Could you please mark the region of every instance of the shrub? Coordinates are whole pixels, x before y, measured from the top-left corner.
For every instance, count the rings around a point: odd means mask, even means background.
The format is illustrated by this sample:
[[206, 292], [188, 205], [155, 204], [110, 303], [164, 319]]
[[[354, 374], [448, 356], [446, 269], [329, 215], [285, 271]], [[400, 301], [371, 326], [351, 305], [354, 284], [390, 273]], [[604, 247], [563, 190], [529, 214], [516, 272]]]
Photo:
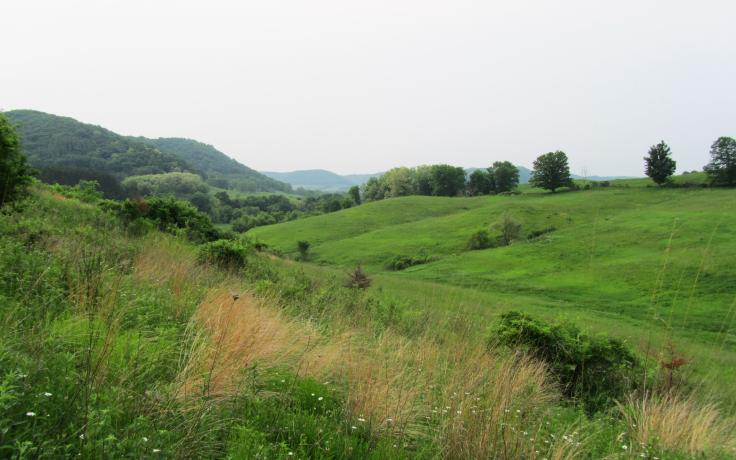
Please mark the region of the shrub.
[[367, 275], [360, 264], [354, 269], [354, 270], [348, 273], [345, 282], [344, 286], [348, 288], [359, 289], [365, 289], [371, 286], [372, 281]]
[[245, 267], [248, 253], [248, 248], [238, 241], [226, 240], [218, 240], [200, 246], [198, 254], [198, 262], [214, 265], [227, 270], [235, 270]]
[[471, 250], [477, 250], [484, 249], [488, 248], [492, 246], [492, 240], [487, 230], [480, 230], [472, 234], [467, 244], [467, 248]]
[[641, 369], [639, 359], [621, 340], [604, 337], [593, 337], [582, 333], [580, 329], [570, 322], [548, 324], [518, 312], [509, 312], [501, 315], [501, 322], [490, 339], [491, 343], [497, 341], [509, 346], [520, 347], [548, 365], [550, 371], [559, 381], [564, 395], [569, 398], [581, 402], [589, 413], [607, 408], [624, 396], [626, 392], [634, 387], [635, 379]]
[[430, 257], [421, 253], [420, 255], [412, 256], [398, 255], [391, 258], [386, 264], [386, 268], [390, 270], [397, 271], [403, 270], [410, 267], [427, 263], [431, 261]]
[[127, 223], [139, 218], [144, 218], [155, 222], [160, 230], [176, 234], [182, 233], [190, 240], [197, 243], [212, 241], [220, 239], [220, 235], [208, 216], [200, 212], [189, 202], [178, 200], [172, 197], [154, 197], [143, 200], [125, 200], [118, 212]]
[[536, 239], [542, 236], [552, 232], [556, 230], [555, 226], [550, 226], [545, 228], [531, 231], [527, 236], [527, 239], [530, 240]]
[[502, 218], [493, 226], [498, 229], [499, 229], [501, 233], [500, 240], [501, 244], [505, 246], [510, 245], [513, 240], [518, 239], [521, 233], [522, 224], [508, 214], [504, 214]]
[[297, 249], [299, 253], [299, 256], [300, 260], [307, 260], [309, 256], [309, 251], [311, 244], [307, 241], [301, 240], [297, 242]]

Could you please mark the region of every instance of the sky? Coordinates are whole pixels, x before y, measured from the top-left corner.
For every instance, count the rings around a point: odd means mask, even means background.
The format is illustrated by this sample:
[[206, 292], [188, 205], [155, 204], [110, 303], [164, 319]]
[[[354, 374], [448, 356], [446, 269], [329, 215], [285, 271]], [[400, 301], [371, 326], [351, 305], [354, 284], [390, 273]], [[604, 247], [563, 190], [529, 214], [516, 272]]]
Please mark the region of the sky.
[[719, 136], [736, 136], [736, 3], [732, 0], [514, 0], [498, 1], [442, 0], [264, 0], [260, 1], [122, 0], [3, 0], [0, 18], [0, 109], [28, 108], [68, 116], [128, 135], [193, 138], [212, 145], [257, 170], [284, 171], [322, 168], [345, 174], [383, 171], [392, 167], [439, 163], [478, 168], [503, 159], [529, 167], [538, 155], [558, 149], [567, 152], [573, 174], [643, 176], [643, 158], [652, 144], [666, 140], [681, 171], [700, 169], [707, 163], [710, 144]]

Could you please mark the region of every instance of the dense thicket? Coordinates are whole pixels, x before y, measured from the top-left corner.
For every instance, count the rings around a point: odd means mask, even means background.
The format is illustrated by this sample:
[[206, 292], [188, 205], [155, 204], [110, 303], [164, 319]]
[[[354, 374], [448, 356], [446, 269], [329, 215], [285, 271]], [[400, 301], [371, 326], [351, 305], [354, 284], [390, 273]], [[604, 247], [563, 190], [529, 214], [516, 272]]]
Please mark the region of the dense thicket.
[[0, 206], [5, 204], [14, 200], [23, 193], [25, 188], [30, 182], [30, 170], [26, 163], [26, 159], [22, 151], [17, 134], [6, 117], [0, 113]]

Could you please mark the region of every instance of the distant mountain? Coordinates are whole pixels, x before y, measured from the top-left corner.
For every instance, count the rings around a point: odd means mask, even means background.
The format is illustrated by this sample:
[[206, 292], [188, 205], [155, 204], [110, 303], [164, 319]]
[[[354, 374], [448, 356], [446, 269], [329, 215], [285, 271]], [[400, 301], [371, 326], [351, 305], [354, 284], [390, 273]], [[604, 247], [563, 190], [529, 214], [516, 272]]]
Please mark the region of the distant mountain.
[[81, 179], [108, 180], [114, 178], [118, 180], [131, 176], [172, 172], [192, 172], [203, 176], [210, 185], [247, 191], [291, 191], [290, 186], [267, 177], [239, 163], [213, 147], [193, 140], [176, 138], [149, 139], [141, 137], [126, 137], [96, 125], [83, 123], [74, 119], [31, 110], [15, 110], [4, 113], [17, 128], [21, 138], [22, 145], [31, 165], [40, 170], [42, 179], [53, 182], [68, 183]]
[[271, 191], [292, 192], [292, 187], [287, 183], [274, 179], [245, 166], [212, 146], [194, 140], [182, 138], [163, 138], [151, 139], [143, 137], [137, 137], [132, 139], [156, 148], [164, 153], [174, 155], [184, 160], [206, 175], [206, 179], [209, 184], [217, 187], [235, 189], [247, 192]]
[[380, 173], [374, 174], [363, 174], [339, 175], [333, 172], [319, 169], [313, 170], [304, 170], [288, 172], [263, 172], [261, 173], [271, 178], [291, 184], [295, 188], [303, 188], [309, 190], [317, 190], [334, 192], [337, 191], [345, 191], [355, 185], [360, 185], [364, 183], [371, 177], [380, 175]]

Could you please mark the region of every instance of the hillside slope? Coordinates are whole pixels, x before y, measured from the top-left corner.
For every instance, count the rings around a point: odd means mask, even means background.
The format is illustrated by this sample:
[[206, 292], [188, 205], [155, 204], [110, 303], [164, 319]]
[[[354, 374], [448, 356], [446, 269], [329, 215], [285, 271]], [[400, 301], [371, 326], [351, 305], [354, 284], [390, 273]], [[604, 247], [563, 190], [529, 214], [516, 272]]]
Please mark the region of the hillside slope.
[[119, 178], [135, 175], [183, 171], [193, 172], [197, 170], [179, 157], [117, 134], [99, 126], [83, 123], [68, 117], [63, 117], [32, 110], [15, 110], [4, 113], [18, 129], [24, 151], [31, 165], [41, 169], [52, 167], [77, 168], [112, 174]]
[[[715, 339], [715, 335], [736, 345], [732, 330], [722, 324], [729, 314], [736, 277], [736, 190], [718, 189], [664, 189], [629, 187], [560, 194], [528, 194], [508, 197], [452, 198], [440, 200], [429, 197], [408, 197], [385, 200], [329, 215], [256, 229], [251, 233], [264, 242], [288, 254], [295, 252], [297, 239], [312, 242], [312, 258], [314, 262], [346, 267], [362, 263], [373, 273], [385, 271], [387, 262], [396, 255], [410, 256], [427, 253], [434, 261], [390, 275], [404, 279], [424, 280], [502, 294], [529, 296], [539, 305], [596, 311], [603, 315], [619, 314], [638, 319], [651, 318], [653, 295], [657, 308], [666, 308], [672, 325]], [[468, 238], [477, 230], [491, 228], [506, 212], [522, 223], [522, 235], [511, 246], [472, 251], [466, 249]], [[441, 211], [433, 214], [422, 211], [441, 204]], [[531, 232], [548, 232], [538, 238], [526, 239]]]
[[159, 138], [153, 139], [142, 137], [136, 137], [135, 140], [154, 147], [164, 153], [173, 155], [187, 162], [206, 175], [209, 184], [222, 188], [229, 188], [247, 192], [290, 192], [292, 188], [289, 184], [273, 179], [250, 168], [229, 157], [224, 153], [209, 145], [191, 139], [179, 138]]

